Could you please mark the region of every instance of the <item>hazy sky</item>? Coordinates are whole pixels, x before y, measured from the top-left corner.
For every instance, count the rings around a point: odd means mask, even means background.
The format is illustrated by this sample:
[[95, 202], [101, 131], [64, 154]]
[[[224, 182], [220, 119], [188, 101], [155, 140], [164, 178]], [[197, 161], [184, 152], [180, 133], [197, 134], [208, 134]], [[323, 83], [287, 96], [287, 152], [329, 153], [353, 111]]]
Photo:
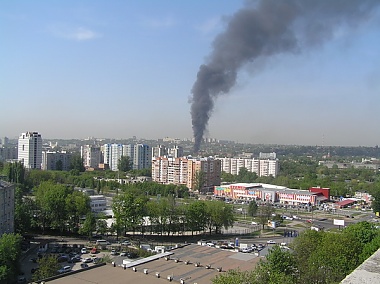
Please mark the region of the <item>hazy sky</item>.
[[[214, 38], [225, 28], [229, 18], [244, 5], [244, 1], [217, 0], [201, 1], [105, 1], [90, 0], [86, 1], [17, 1], [5, 0], [0, 2], [0, 136], [14, 138], [24, 131], [39, 131], [44, 138], [83, 138], [88, 137], [127, 138], [134, 136], [141, 138], [192, 138], [192, 129], [189, 100], [199, 67], [209, 57]], [[380, 12], [377, 8], [369, 20], [352, 29], [341, 28], [334, 32], [333, 38], [320, 46], [304, 50], [300, 53], [286, 53], [274, 56], [265, 62], [258, 60], [247, 65], [239, 72], [237, 82], [228, 95], [221, 96], [215, 101], [214, 110], [208, 125], [207, 137], [253, 143], [325, 145], [375, 146], [380, 142]]]

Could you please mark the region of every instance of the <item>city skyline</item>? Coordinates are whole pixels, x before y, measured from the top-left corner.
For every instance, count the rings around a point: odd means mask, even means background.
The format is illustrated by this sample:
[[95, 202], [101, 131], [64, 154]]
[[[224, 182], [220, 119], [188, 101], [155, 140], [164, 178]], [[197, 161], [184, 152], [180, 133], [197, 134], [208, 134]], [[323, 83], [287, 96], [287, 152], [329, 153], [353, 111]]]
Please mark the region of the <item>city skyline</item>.
[[[3, 39], [4, 56], [0, 70], [0, 92], [3, 106], [0, 112], [0, 136], [15, 138], [25, 131], [38, 131], [44, 139], [100, 137], [119, 139], [133, 137], [152, 139], [167, 137], [184, 139], [193, 137], [190, 110], [191, 91], [199, 68], [211, 53], [211, 46], [216, 36], [224, 31], [229, 19], [246, 4], [242, 1], [216, 1], [180, 3], [166, 1], [130, 3], [126, 1], [68, 1], [60, 2], [32, 1], [9, 1], [0, 3], [0, 35]], [[376, 130], [380, 120], [376, 113], [380, 100], [380, 8], [374, 8], [367, 20], [354, 27], [339, 27], [325, 44], [298, 52], [277, 55], [265, 61], [258, 60], [253, 64], [247, 64], [238, 75], [237, 83], [228, 94], [217, 99], [204, 137], [255, 144], [371, 146], [380, 144], [380, 133]]]

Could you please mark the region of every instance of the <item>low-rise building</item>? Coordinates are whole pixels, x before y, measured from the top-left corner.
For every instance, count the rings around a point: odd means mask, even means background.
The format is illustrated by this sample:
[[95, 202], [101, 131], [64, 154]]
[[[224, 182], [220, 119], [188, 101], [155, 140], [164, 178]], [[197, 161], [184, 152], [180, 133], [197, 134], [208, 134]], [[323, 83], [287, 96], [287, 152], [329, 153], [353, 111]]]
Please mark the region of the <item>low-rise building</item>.
[[317, 187], [313, 188], [315, 190], [304, 190], [290, 189], [286, 187], [267, 184], [253, 183], [239, 183], [235, 184], [231, 184], [227, 185], [215, 186], [214, 191], [214, 196], [223, 197], [234, 199], [253, 200], [259, 200], [272, 203], [278, 202], [282, 204], [297, 205], [305, 204], [310, 205], [316, 205], [328, 200], [324, 195], [322, 191], [316, 191]]

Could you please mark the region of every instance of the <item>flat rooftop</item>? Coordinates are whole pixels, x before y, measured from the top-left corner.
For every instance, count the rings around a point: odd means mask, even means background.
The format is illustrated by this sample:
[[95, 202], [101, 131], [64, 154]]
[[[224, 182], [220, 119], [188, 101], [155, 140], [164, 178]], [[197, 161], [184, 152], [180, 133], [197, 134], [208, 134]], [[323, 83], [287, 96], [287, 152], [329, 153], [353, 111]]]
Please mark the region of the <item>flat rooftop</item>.
[[[95, 283], [101, 284], [118, 283], [131, 283], [135, 284], [156, 283], [168, 282], [167, 276], [172, 276], [173, 282], [178, 282], [182, 279], [187, 283], [209, 284], [214, 277], [219, 274], [231, 269], [250, 270], [254, 269], [260, 258], [251, 253], [247, 254], [238, 252], [234, 252], [206, 246], [202, 246], [194, 244], [192, 244], [172, 250], [173, 254], [171, 255], [169, 260], [162, 258], [133, 266], [137, 270], [134, 272], [132, 268], [124, 268], [120, 266], [114, 267], [110, 264], [89, 270], [86, 270], [60, 278], [46, 282], [59, 284], [60, 283], [82, 284]], [[217, 271], [218, 266], [222, 268], [222, 272]], [[160, 278], [155, 277], [157, 272], [160, 273]], [[194, 266], [197, 262], [201, 263], [199, 267]], [[148, 274], [143, 273], [146, 268], [148, 270]], [[209, 265], [212, 267], [207, 269], [205, 265]], [[186, 265], [185, 261], [190, 261]]]

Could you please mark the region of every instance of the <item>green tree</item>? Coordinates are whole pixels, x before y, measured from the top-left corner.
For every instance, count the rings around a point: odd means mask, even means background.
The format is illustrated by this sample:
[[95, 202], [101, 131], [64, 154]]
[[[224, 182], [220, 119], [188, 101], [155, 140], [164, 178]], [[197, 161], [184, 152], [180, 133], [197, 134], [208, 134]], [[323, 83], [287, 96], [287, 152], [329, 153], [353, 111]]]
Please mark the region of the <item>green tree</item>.
[[56, 165], [55, 169], [58, 171], [62, 171], [63, 169], [63, 164], [62, 160], [58, 160], [56, 163]]
[[207, 215], [207, 210], [206, 205], [204, 201], [199, 201], [199, 200], [191, 203], [187, 206], [186, 211], [186, 221], [187, 227], [190, 231], [191, 230], [193, 236], [194, 231], [204, 231], [206, 225]]
[[380, 190], [379, 190], [377, 191], [373, 194], [372, 206], [373, 212], [377, 213], [378, 211], [380, 215]]
[[222, 226], [226, 229], [233, 226], [234, 220], [233, 207], [221, 201], [206, 201], [206, 214], [207, 218], [206, 221], [206, 225], [208, 229], [211, 236], [213, 229], [217, 234], [221, 232]]
[[18, 233], [23, 234], [29, 231], [32, 225], [33, 211], [35, 207], [35, 203], [33, 199], [29, 197], [24, 197], [22, 193], [22, 189], [18, 186], [16, 187], [15, 196], [15, 231]]
[[254, 272], [254, 277], [258, 283], [284, 283], [291, 284], [296, 283], [297, 271], [296, 263], [293, 255], [291, 252], [282, 250], [279, 246], [274, 246], [269, 252], [267, 256], [265, 261], [261, 261], [257, 267]]
[[13, 163], [8, 163], [6, 164], [4, 169], [4, 173], [7, 178], [8, 181], [11, 182], [21, 184], [23, 184], [25, 179], [25, 169], [22, 163], [18, 161]]
[[118, 161], [118, 170], [123, 172], [127, 172], [131, 170], [132, 168], [132, 163], [129, 156], [122, 156]]
[[88, 212], [90, 213], [87, 213], [86, 218], [83, 223], [79, 230], [79, 233], [86, 236], [91, 240], [92, 236], [92, 233], [96, 231], [96, 219], [93, 213], [92, 212]]
[[212, 279], [212, 283], [215, 284], [229, 284], [246, 283], [255, 284], [258, 282], [254, 282], [252, 272], [248, 271], [241, 271], [237, 269], [238, 270], [229, 270], [225, 273], [219, 274], [214, 278]]
[[107, 225], [107, 221], [104, 219], [97, 219], [96, 222], [96, 230], [97, 234], [104, 235], [106, 234], [108, 230]]
[[85, 170], [83, 159], [79, 154], [73, 154], [71, 157], [70, 164], [70, 168], [71, 170], [75, 170], [79, 172], [84, 172]]
[[257, 204], [255, 200], [254, 200], [250, 201], [250, 202], [248, 206], [248, 215], [252, 217], [256, 215], [258, 208]]
[[193, 190], [200, 192], [200, 193], [203, 192], [203, 189], [206, 183], [206, 175], [204, 171], [198, 170], [195, 174], [195, 179], [194, 186]]
[[18, 264], [20, 259], [21, 253], [21, 236], [17, 234], [8, 234], [6, 233], [1, 236], [0, 241], [0, 283], [14, 283], [18, 274]]
[[38, 261], [39, 269], [34, 273], [32, 277], [33, 281], [35, 281], [47, 278], [55, 275], [59, 273], [57, 272], [60, 268], [60, 266], [58, 262], [57, 257], [53, 255], [45, 255], [45, 256], [39, 259]]
[[262, 226], [262, 229], [264, 229], [265, 225], [269, 224], [268, 223], [268, 220], [271, 220], [272, 215], [274, 212], [274, 208], [268, 203], [258, 207], [257, 215], [258, 217], [259, 222]]
[[63, 185], [55, 184], [52, 182], [42, 182], [35, 190], [36, 202], [39, 209], [39, 214], [38, 218], [41, 222], [43, 230], [48, 226], [54, 229], [58, 229], [62, 232], [64, 231], [68, 217], [68, 213], [66, 209], [66, 199], [70, 192], [69, 188]]

